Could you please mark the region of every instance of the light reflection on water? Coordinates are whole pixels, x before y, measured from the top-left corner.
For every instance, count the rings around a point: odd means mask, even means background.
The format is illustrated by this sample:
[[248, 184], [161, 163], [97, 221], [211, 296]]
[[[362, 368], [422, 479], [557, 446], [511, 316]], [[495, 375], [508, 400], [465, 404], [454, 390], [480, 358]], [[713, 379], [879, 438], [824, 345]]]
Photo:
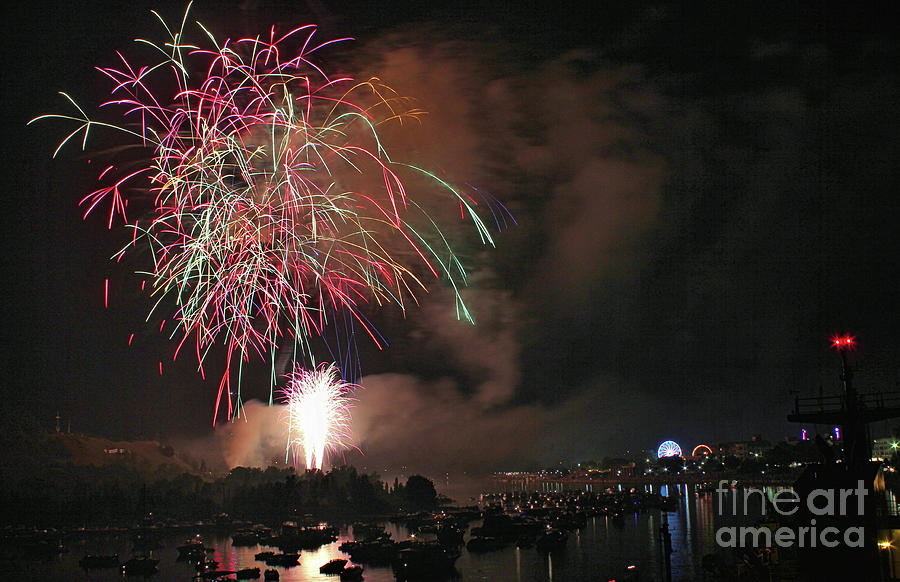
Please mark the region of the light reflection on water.
[[[662, 580], [662, 557], [659, 529], [662, 524], [660, 511], [655, 510], [626, 517], [618, 522], [603, 516], [589, 519], [586, 527], [571, 534], [566, 549], [558, 554], [543, 555], [534, 548], [519, 548], [511, 546], [499, 551], [473, 554], [463, 550], [455, 566], [463, 581], [520, 582], [538, 582], [622, 579], [629, 565], [636, 564], [643, 580]], [[679, 485], [677, 509], [666, 514], [674, 552], [671, 556], [673, 580], [677, 582], [700, 579], [704, 576], [700, 565], [703, 555], [715, 551], [715, 528], [723, 523], [718, 511], [716, 494], [700, 494], [694, 486]], [[86, 554], [109, 554], [118, 552], [122, 562], [131, 556], [131, 537], [125, 533], [105, 538], [67, 542], [70, 552], [53, 561], [10, 564], [21, 576], [4, 578], [8, 580], [62, 580], [100, 582], [122, 582], [123, 578], [113, 570], [82, 571], [76, 562]], [[352, 538], [352, 527], [343, 526], [339, 530], [339, 540], [315, 550], [301, 552], [300, 564], [292, 568], [278, 568], [282, 582], [335, 582], [337, 577], [319, 574], [319, 567], [335, 558], [349, 558], [338, 550], [340, 544]], [[202, 539], [215, 550], [209, 557], [220, 563], [219, 569], [234, 570], [257, 567], [263, 572], [267, 566], [253, 557], [269, 547], [233, 547], [230, 535], [202, 532]], [[190, 580], [194, 573], [191, 564], [175, 562], [178, 547], [193, 531], [164, 538], [162, 547], [153, 556], [160, 559], [160, 572], [149, 579], [161, 582], [172, 580]], [[395, 579], [391, 569], [367, 567], [364, 573], [366, 582], [390, 582]], [[395, 541], [409, 538], [406, 527], [386, 522], [385, 527]], [[722, 500], [724, 508], [730, 510], [732, 492]], [[551, 484], [546, 484], [546, 491], [560, 490]], [[664, 487], [663, 492], [676, 494], [674, 485], [671, 491]]]

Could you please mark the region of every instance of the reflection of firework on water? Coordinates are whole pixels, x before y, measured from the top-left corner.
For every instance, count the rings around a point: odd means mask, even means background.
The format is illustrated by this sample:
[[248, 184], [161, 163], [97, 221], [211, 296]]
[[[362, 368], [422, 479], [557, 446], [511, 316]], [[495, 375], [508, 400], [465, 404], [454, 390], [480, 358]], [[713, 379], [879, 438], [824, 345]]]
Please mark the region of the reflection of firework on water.
[[307, 370], [297, 365], [288, 378], [288, 384], [283, 390], [284, 400], [287, 406], [288, 440], [287, 450], [289, 455], [293, 455], [295, 466], [299, 461], [302, 449], [306, 469], [322, 469], [326, 455], [350, 447], [350, 394], [357, 386], [341, 381], [338, 369], [332, 364], [323, 364], [313, 370]]
[[[309, 58], [332, 41], [316, 44], [312, 24], [266, 40], [248, 38], [219, 43], [203, 28], [209, 47], [186, 44], [183, 24], [163, 45], [148, 44], [162, 55], [161, 63], [135, 67], [123, 58], [121, 67], [100, 69], [113, 81], [112, 97], [102, 107], [119, 112], [124, 123], [94, 122], [69, 96], [78, 116], [49, 115], [80, 123], [61, 145], [83, 132], [83, 147], [93, 127], [118, 129], [153, 154], [136, 169], [106, 168], [100, 179], [108, 184], [82, 199], [87, 214], [107, 207], [109, 227], [118, 216], [134, 229], [134, 237], [117, 258], [140, 245], [149, 247], [153, 263], [149, 273], [156, 307], [165, 299], [175, 303], [181, 338], [176, 354], [191, 338], [201, 371], [209, 348], [221, 339], [227, 350], [226, 369], [220, 384], [215, 414], [225, 393], [229, 418], [241, 409], [240, 385], [232, 403], [231, 368], [235, 360], [240, 367], [252, 352], [270, 360], [275, 380], [275, 349], [280, 337], [292, 338], [295, 359], [311, 353], [311, 339], [322, 335], [345, 367], [355, 326], [365, 330], [380, 347], [380, 338], [361, 311], [364, 304], [404, 306], [426, 287], [426, 277], [446, 278], [455, 292], [458, 317], [472, 320], [459, 293], [467, 275], [423, 201], [407, 190], [407, 184], [426, 186], [459, 208], [461, 217], [470, 219], [483, 243], [493, 244], [490, 234], [475, 211], [478, 200], [423, 169], [391, 159], [376, 130], [379, 125], [413, 119], [422, 113], [375, 78], [360, 83], [347, 77], [331, 78]], [[153, 211], [141, 219], [128, 219], [128, 197], [150, 189]]]

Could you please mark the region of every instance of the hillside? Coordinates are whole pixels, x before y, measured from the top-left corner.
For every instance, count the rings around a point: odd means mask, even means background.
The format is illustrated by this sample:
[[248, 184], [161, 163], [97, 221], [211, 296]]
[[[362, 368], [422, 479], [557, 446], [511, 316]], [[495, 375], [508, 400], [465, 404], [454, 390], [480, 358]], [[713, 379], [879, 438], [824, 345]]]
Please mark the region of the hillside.
[[183, 459], [171, 448], [154, 441], [115, 441], [91, 436], [71, 434], [59, 434], [50, 436], [51, 441], [55, 441], [60, 445], [59, 450], [67, 452], [65, 460], [79, 466], [101, 466], [118, 463], [145, 472], [155, 472], [163, 465], [175, 472], [198, 474], [198, 470]]

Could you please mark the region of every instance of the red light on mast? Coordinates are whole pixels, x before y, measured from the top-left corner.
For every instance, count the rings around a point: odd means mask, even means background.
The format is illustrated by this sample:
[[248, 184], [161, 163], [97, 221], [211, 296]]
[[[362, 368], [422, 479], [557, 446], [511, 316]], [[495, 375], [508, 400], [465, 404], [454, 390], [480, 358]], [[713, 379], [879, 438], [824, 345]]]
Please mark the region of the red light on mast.
[[836, 336], [832, 337], [832, 347], [838, 350], [847, 350], [855, 348], [855, 336], [845, 335], [840, 336]]

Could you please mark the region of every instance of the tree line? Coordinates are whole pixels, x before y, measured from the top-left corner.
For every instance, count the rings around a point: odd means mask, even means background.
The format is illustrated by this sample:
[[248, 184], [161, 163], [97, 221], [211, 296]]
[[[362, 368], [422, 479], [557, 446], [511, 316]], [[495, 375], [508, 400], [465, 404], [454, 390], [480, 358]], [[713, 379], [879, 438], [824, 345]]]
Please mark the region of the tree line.
[[320, 516], [353, 516], [433, 509], [440, 502], [432, 481], [420, 475], [410, 476], [405, 483], [386, 484], [375, 474], [360, 473], [352, 466], [337, 467], [327, 472], [271, 467], [265, 469], [238, 467], [218, 477], [186, 473], [172, 464], [161, 464], [153, 470], [139, 469], [129, 456], [101, 466], [75, 464], [55, 438], [45, 438], [18, 442], [0, 458], [0, 525], [58, 526], [131, 525], [148, 520], [208, 520], [224, 513], [235, 519], [273, 523], [309, 514]]

